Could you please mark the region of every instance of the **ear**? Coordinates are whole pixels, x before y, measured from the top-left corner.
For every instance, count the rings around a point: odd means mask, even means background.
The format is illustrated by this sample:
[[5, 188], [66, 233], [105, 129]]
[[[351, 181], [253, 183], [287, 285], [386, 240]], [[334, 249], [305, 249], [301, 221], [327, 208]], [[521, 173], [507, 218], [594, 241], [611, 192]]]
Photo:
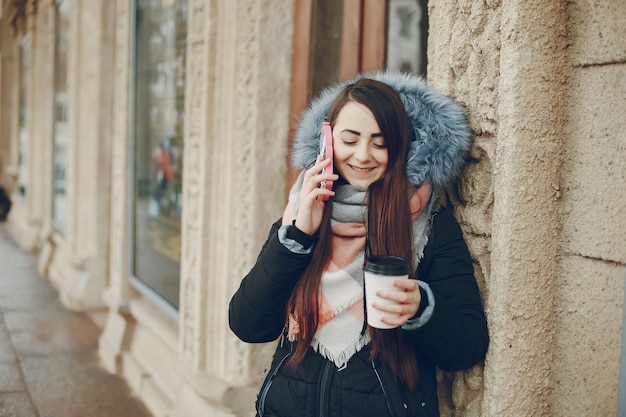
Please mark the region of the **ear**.
[[418, 187], [416, 188], [414, 193], [411, 197], [409, 201], [411, 216], [413, 220], [417, 217], [428, 202], [430, 198], [432, 191], [432, 185], [429, 183], [423, 183]]

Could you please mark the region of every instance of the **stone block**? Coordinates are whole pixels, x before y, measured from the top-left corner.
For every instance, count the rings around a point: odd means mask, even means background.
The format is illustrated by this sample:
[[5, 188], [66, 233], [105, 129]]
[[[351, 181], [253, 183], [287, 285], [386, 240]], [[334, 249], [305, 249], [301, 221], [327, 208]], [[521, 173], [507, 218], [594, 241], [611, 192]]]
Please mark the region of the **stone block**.
[[624, 266], [575, 256], [562, 259], [562, 273], [556, 282], [553, 362], [552, 373], [552, 394], [551, 415], [555, 417], [615, 415], [616, 411], [618, 375], [619, 370], [623, 297], [624, 293]]
[[626, 195], [623, 191], [626, 180], [626, 141], [624, 135], [626, 128], [626, 118], [615, 109], [623, 108], [626, 98], [626, 66], [605, 66], [577, 69], [572, 74], [568, 105], [567, 123], [564, 138], [562, 176], [561, 182], [564, 249], [568, 252], [623, 263], [626, 256]]
[[619, 62], [626, 63], [626, 13], [623, 0], [608, 0], [600, 2], [576, 1], [568, 3], [569, 20], [568, 24], [570, 37], [572, 43], [571, 52], [571, 58], [574, 65], [594, 65]]

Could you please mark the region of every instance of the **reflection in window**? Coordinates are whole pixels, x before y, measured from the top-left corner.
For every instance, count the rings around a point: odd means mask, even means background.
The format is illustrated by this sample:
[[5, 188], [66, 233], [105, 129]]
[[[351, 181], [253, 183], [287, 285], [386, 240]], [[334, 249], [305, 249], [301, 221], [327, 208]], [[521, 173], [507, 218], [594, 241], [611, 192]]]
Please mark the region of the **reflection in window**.
[[19, 76], [20, 81], [19, 86], [19, 112], [18, 135], [18, 185], [20, 195], [26, 196], [27, 173], [28, 173], [26, 164], [28, 141], [28, 130], [27, 126], [28, 116], [28, 94], [29, 86], [28, 81], [30, 69], [30, 55], [31, 39], [30, 34], [26, 34], [20, 41], [20, 59], [19, 63], [20, 67]]
[[387, 56], [387, 67], [393, 69], [420, 74], [426, 76], [427, 52], [428, 18], [427, 0], [389, 0], [388, 19]]
[[64, 231], [66, 223], [66, 198], [65, 194], [66, 181], [65, 174], [66, 170], [67, 138], [68, 127], [67, 112], [67, 101], [68, 97], [67, 82], [69, 25], [70, 13], [70, 0], [56, 0], [55, 50], [55, 69], [53, 147], [52, 218], [55, 225], [59, 230]]
[[187, 22], [187, 0], [136, 0], [135, 54], [134, 58], [135, 66], [134, 161], [134, 187], [132, 281], [135, 287], [170, 310], [178, 309], [179, 301], [181, 231], [182, 191], [182, 165], [186, 44]]
[[319, 0], [313, 3], [312, 12], [313, 10], [311, 57], [311, 95], [314, 96], [318, 94], [321, 89], [338, 82], [340, 75], [341, 53], [341, 41], [343, 18], [343, 1], [335, 0]]

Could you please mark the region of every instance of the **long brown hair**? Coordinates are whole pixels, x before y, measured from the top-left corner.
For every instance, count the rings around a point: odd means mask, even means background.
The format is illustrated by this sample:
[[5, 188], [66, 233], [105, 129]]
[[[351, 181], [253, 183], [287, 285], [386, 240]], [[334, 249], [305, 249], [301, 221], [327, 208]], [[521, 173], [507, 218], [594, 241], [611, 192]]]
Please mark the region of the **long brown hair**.
[[[408, 199], [409, 182], [406, 173], [406, 163], [411, 135], [408, 117], [397, 92], [387, 84], [371, 79], [363, 78], [345, 87], [334, 101], [328, 115], [328, 120], [333, 126], [341, 109], [349, 102], [353, 101], [364, 105], [371, 110], [383, 135], [388, 155], [388, 166], [382, 178], [370, 185], [367, 198], [368, 210], [368, 246], [366, 255], [396, 255], [411, 261], [411, 271], [415, 269], [412, 259], [412, 225]], [[318, 325], [319, 291], [322, 275], [330, 258], [330, 204], [326, 204], [320, 227], [318, 241], [314, 249], [311, 260], [297, 284], [288, 303], [289, 312], [294, 314], [299, 326], [298, 344], [290, 362], [295, 366], [303, 359], [310, 346]], [[401, 329], [382, 330], [368, 327], [372, 341], [371, 359], [376, 359], [389, 367], [393, 374], [411, 389], [415, 387], [418, 371], [416, 353], [411, 344], [407, 343]]]

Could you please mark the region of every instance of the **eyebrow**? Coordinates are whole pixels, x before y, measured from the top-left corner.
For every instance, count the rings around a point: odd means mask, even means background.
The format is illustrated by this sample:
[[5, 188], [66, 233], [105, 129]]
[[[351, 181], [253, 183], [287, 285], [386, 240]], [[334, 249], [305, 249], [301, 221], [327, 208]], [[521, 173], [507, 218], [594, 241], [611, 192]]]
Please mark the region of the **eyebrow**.
[[[359, 136], [361, 135], [361, 132], [350, 129], [343, 129], [342, 132], [346, 132]], [[383, 137], [383, 133], [379, 132], [371, 135], [372, 138], [379, 137]]]

